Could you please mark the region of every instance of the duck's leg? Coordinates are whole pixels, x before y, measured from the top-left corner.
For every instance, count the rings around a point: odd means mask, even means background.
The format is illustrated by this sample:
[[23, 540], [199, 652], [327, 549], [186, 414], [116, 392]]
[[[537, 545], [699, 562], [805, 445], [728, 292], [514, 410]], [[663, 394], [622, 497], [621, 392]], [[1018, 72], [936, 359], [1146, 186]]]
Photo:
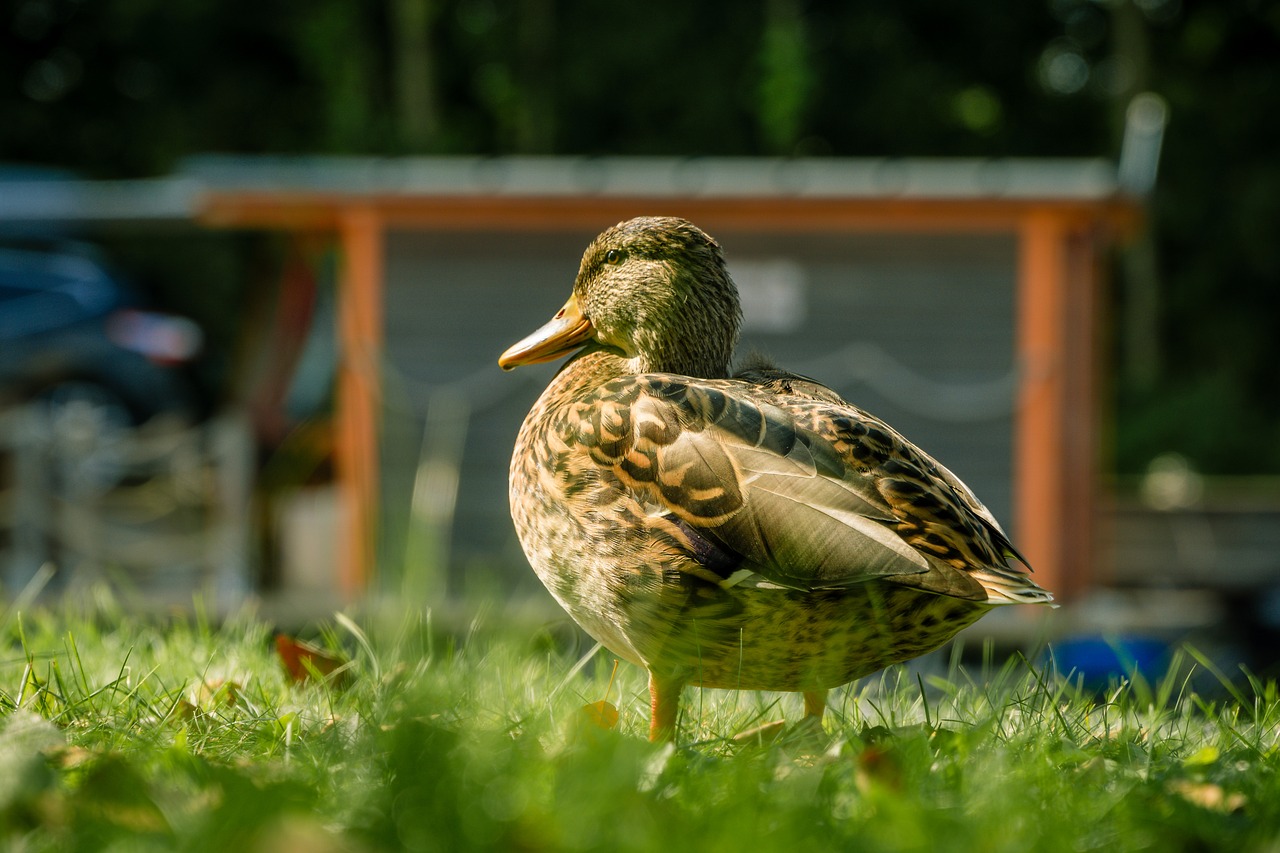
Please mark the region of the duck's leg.
[[651, 742], [669, 741], [674, 739], [679, 706], [679, 700], [684, 682], [678, 679], [663, 678], [650, 671], [649, 678], [649, 685], [651, 700], [651, 722], [649, 736]]
[[805, 718], [814, 718], [820, 723], [824, 714], [827, 700], [828, 691], [823, 690], [819, 691], [803, 691], [805, 714]]

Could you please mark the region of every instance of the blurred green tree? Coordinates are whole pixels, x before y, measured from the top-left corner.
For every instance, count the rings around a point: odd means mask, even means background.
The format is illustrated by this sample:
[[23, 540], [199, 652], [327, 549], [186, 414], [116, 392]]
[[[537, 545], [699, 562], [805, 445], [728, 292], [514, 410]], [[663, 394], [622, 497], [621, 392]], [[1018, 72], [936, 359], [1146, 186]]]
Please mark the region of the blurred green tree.
[[0, 159], [62, 165], [99, 177], [164, 174], [184, 155], [205, 151], [363, 154], [522, 153], [711, 155], [1042, 156], [1117, 155], [1122, 111], [1135, 92], [1152, 89], [1170, 104], [1171, 123], [1152, 216], [1154, 240], [1118, 290], [1117, 401], [1116, 465], [1134, 473], [1160, 452], [1180, 451], [1208, 472], [1280, 472], [1280, 348], [1274, 295], [1280, 276], [1280, 157], [1280, 5], [1273, 0], [998, 0], [978, 6], [927, 0], [906, 5], [782, 0], [601, 4], [575, 0], [389, 0], [377, 4], [336, 0], [207, 0], [86, 3], [79, 0], [11, 0], [0, 12]]

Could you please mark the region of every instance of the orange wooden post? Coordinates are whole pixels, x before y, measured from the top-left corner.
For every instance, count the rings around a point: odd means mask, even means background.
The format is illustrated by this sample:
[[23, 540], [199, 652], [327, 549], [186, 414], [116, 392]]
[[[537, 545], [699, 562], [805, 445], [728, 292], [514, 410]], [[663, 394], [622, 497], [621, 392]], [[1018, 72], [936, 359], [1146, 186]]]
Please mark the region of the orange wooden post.
[[1092, 586], [1095, 572], [1100, 461], [1098, 439], [1100, 428], [1099, 402], [1098, 299], [1102, 275], [1099, 268], [1097, 228], [1093, 225], [1081, 222], [1074, 224], [1065, 238], [1065, 304], [1064, 327], [1066, 377], [1063, 440], [1064, 513], [1059, 523], [1065, 530], [1064, 574], [1060, 580], [1064, 600], [1078, 597]]
[[339, 537], [339, 589], [345, 600], [355, 598], [366, 590], [374, 570], [378, 512], [380, 372], [383, 333], [382, 326], [383, 221], [372, 207], [356, 206], [345, 209], [339, 216], [338, 229], [343, 255], [338, 300], [338, 334], [340, 350], [335, 420], [336, 465], [345, 525]]
[[1064, 563], [1065, 532], [1062, 528], [1065, 493], [1060, 456], [1065, 402], [1063, 316], [1066, 301], [1064, 274], [1065, 262], [1063, 229], [1059, 219], [1046, 210], [1028, 214], [1021, 229], [1017, 297], [1018, 331], [1017, 349], [1020, 374], [1019, 406], [1016, 413], [1015, 472], [1016, 541], [1037, 572], [1039, 582], [1060, 595], [1067, 568]]
[[1021, 376], [1015, 431], [1015, 541], [1034, 567], [1037, 580], [1064, 601], [1081, 591], [1092, 571], [1095, 401], [1092, 331], [1092, 240], [1071, 217], [1046, 209], [1029, 212], [1021, 227], [1018, 281], [1018, 358]]

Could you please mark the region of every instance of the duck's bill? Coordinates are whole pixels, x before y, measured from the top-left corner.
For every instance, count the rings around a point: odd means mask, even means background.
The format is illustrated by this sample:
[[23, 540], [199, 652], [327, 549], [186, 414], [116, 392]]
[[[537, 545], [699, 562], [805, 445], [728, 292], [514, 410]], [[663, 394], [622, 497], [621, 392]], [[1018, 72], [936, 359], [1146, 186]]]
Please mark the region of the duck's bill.
[[575, 350], [589, 341], [594, 331], [590, 321], [582, 314], [575, 297], [571, 297], [549, 322], [505, 351], [497, 361], [503, 370], [510, 370], [519, 366], [545, 362], [557, 359]]

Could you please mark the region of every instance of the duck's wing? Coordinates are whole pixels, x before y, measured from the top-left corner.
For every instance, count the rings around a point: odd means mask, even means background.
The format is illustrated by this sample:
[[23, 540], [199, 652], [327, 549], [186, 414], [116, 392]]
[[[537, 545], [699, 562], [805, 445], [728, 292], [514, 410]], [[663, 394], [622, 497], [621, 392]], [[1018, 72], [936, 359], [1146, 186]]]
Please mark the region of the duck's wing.
[[704, 381], [658, 374], [614, 380], [575, 407], [576, 443], [586, 448], [594, 465], [640, 498], [652, 517], [675, 527], [698, 564], [724, 585], [746, 582], [804, 589], [840, 588], [877, 578], [977, 602], [992, 599], [984, 573], [1010, 574], [1015, 587], [1025, 575], [1007, 565], [1011, 548], [997, 526], [969, 507], [967, 488], [962, 494], [949, 482], [955, 478], [880, 422], [830, 394], [781, 395], [744, 381]]

